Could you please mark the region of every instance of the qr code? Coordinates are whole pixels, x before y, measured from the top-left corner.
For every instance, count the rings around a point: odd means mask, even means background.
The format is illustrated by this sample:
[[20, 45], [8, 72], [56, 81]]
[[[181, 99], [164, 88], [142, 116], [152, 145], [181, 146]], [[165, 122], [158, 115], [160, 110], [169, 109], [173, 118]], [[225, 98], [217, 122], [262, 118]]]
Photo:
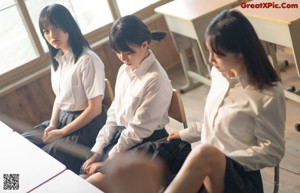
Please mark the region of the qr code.
[[3, 190], [19, 190], [19, 186], [20, 174], [3, 174]]

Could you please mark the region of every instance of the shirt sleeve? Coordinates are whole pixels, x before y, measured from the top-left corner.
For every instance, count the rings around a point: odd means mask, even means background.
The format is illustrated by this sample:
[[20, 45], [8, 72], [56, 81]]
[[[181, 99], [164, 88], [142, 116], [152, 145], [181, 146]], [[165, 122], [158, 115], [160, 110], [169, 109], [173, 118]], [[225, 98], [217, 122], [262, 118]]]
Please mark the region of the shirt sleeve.
[[185, 141], [189, 143], [191, 143], [195, 142], [200, 141], [201, 137], [201, 134], [202, 122], [196, 122], [192, 123], [191, 127], [189, 127], [185, 129], [179, 131], [179, 133], [181, 140]]
[[168, 111], [171, 100], [172, 94], [172, 87], [171, 83], [167, 80], [154, 76], [145, 84], [146, 88], [141, 105], [137, 109], [132, 120], [128, 125], [126, 129], [123, 131], [117, 144], [113, 147], [109, 153], [109, 158], [115, 157], [118, 153], [123, 152], [137, 144], [141, 142], [145, 138], [149, 137], [160, 124], [163, 128], [164, 126], [160, 121], [164, 119], [169, 120], [168, 115]]
[[98, 134], [96, 140], [96, 142], [90, 151], [95, 152], [101, 155], [103, 152], [103, 148], [110, 143], [117, 131], [117, 125], [115, 119], [115, 105], [114, 100], [107, 113], [107, 118], [105, 126], [100, 130]]
[[[236, 154], [235, 158], [249, 165], [251, 165], [251, 168], [247, 168], [245, 169], [256, 170], [266, 167], [274, 167], [280, 162], [284, 155], [285, 151], [285, 144], [284, 133], [286, 114], [285, 99], [282, 93], [280, 96], [277, 92], [277, 96], [270, 97], [266, 97], [262, 105], [256, 118], [256, 122], [254, 132], [254, 134], [257, 138], [257, 145], [250, 146], [247, 150], [241, 150], [233, 152], [232, 154]], [[248, 158], [251, 157], [251, 159]]]
[[[116, 102], [114, 99], [107, 112], [107, 119], [105, 125], [99, 132], [96, 139], [96, 143], [94, 145], [91, 150], [92, 152], [96, 152], [101, 155], [102, 155], [103, 151], [103, 148], [110, 143], [117, 131], [117, 128], [118, 126], [116, 122], [116, 112], [118, 109], [116, 106]], [[119, 80], [121, 67], [118, 72], [117, 79], [116, 78], [117, 83]], [[115, 92], [116, 94], [116, 89]]]
[[81, 72], [82, 74], [82, 82], [87, 98], [90, 99], [100, 95], [104, 96], [105, 84], [105, 78], [104, 65], [101, 59], [97, 56], [92, 55], [88, 55], [88, 56], [83, 58], [83, 63]]

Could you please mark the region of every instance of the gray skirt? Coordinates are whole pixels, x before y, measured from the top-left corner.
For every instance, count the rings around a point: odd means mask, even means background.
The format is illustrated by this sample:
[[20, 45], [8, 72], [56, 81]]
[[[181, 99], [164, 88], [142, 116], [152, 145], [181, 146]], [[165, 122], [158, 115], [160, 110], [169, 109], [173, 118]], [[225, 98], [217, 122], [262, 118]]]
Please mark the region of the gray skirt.
[[[44, 131], [49, 125], [50, 121], [46, 121], [41, 124], [36, 126], [30, 131], [22, 133], [22, 137], [23, 136], [62, 163], [69, 169], [75, 173], [79, 175], [80, 167], [85, 160], [88, 155], [89, 155], [89, 151], [82, 151], [75, 155], [65, 147], [66, 143], [70, 144], [73, 149], [80, 145], [89, 149], [95, 144], [96, 137], [103, 126], [105, 125], [107, 117], [106, 110], [102, 107], [102, 113], [96, 117], [89, 123], [83, 127], [56, 141], [47, 144], [43, 143], [42, 139]], [[83, 111], [68, 112], [70, 111], [61, 111], [57, 128], [60, 129], [67, 125], [76, 119]]]

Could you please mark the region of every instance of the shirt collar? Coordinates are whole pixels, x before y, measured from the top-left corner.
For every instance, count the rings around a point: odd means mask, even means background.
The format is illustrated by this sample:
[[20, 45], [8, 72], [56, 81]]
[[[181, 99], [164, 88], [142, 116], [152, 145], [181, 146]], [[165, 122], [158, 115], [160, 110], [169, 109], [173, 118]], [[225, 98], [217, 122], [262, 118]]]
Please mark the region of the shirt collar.
[[225, 77], [228, 81], [230, 86], [231, 84], [231, 87], [234, 87], [238, 85], [239, 84], [244, 88], [246, 88], [247, 87], [249, 83], [248, 81], [248, 77], [246, 73], [242, 73], [241, 75], [234, 77]]
[[71, 49], [68, 50], [68, 51], [64, 53], [60, 50], [58, 52], [55, 57], [55, 58], [59, 63], [63, 63], [63, 61], [65, 61], [69, 63], [72, 59], [73, 59], [74, 55]]
[[149, 71], [148, 70], [155, 59], [156, 59], [155, 56], [151, 50], [148, 50], [150, 54], [149, 55], [149, 56], [144, 59], [139, 66], [139, 67], [134, 70], [130, 70], [132, 69], [127, 66], [126, 67], [126, 71], [129, 77], [133, 78], [134, 77], [140, 78], [145, 74]]

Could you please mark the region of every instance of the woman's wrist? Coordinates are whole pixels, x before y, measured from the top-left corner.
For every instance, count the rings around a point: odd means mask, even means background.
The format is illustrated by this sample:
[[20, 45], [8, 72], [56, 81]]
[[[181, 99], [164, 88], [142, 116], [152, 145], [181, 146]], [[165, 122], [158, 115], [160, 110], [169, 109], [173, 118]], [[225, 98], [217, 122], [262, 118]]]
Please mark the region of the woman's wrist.
[[50, 121], [49, 126], [50, 127], [58, 128], [57, 127], [57, 122], [53, 121]]
[[91, 157], [90, 159], [94, 161], [100, 160], [99, 159], [101, 155], [98, 153], [94, 152], [94, 153]]

